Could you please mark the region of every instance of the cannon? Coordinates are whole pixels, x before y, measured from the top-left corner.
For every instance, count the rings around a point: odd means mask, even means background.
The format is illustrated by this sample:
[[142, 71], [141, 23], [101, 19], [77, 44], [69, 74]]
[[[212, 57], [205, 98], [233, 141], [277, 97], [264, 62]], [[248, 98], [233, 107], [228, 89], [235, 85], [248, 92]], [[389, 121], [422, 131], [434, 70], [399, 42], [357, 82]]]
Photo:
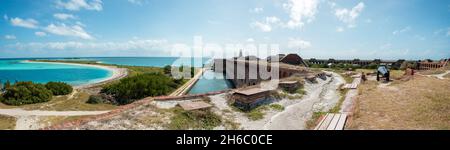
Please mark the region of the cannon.
[[380, 81], [380, 78], [385, 78], [385, 79], [388, 83], [390, 79], [390, 72], [386, 65], [380, 65], [377, 70], [377, 81]]

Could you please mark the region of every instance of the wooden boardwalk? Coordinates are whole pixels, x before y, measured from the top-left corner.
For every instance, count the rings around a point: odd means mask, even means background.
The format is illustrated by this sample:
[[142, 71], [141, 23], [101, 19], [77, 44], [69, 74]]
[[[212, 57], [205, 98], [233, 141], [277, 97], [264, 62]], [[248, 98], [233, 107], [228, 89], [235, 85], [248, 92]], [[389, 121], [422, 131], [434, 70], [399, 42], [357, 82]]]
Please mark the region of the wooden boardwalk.
[[339, 114], [329, 113], [325, 115], [320, 122], [315, 128], [314, 130], [343, 130], [347, 119], [347, 115], [345, 114]]
[[358, 86], [361, 82], [361, 78], [354, 78], [352, 83], [348, 84], [346, 84], [341, 88], [346, 89], [357, 89]]

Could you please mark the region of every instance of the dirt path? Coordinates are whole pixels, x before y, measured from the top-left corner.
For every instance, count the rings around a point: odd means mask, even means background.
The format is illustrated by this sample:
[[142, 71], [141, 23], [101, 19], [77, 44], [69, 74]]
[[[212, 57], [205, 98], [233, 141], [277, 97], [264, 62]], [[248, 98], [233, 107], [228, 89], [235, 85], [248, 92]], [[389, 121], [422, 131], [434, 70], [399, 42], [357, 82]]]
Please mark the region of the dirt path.
[[17, 118], [16, 125], [16, 130], [23, 130], [38, 129], [42, 127], [39, 123], [40, 117], [53, 116], [77, 116], [92, 115], [96, 115], [106, 113], [110, 111], [51, 111], [31, 110], [29, 111], [21, 109], [0, 109], [0, 114], [5, 115], [12, 116]]
[[431, 77], [435, 77], [439, 79], [445, 79], [444, 76], [447, 76], [445, 75], [450, 74], [450, 70], [446, 71], [445, 73], [430, 75], [426, 75], [424, 76]]
[[[340, 110], [339, 112], [342, 113], [348, 114], [352, 113], [353, 110], [352, 109], [355, 103], [355, 99], [358, 94], [358, 89], [349, 89], [345, 96], [345, 97]], [[357, 81], [354, 78], [352, 83], [359, 82], [361, 81]]]
[[318, 84], [310, 84], [305, 86], [305, 90], [307, 91], [307, 95], [298, 103], [287, 106], [285, 110], [272, 116], [268, 122], [264, 125], [263, 129], [270, 130], [301, 130], [306, 128], [305, 124], [311, 117], [314, 111], [319, 111], [331, 109], [338, 101], [340, 96], [339, 93], [336, 92], [340, 84], [345, 83], [345, 80], [339, 75], [333, 72], [333, 78], [329, 79]]

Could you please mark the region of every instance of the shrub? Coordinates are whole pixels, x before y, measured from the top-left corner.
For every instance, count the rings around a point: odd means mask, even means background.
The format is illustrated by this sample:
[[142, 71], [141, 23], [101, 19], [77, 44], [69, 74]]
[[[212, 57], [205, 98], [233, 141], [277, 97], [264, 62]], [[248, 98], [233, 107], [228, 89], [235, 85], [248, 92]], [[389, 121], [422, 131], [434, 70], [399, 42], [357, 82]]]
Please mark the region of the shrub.
[[163, 69], [164, 71], [163, 70], [164, 74], [169, 75], [171, 74], [171, 69], [173, 68], [169, 65], [166, 65], [166, 67], [165, 65]]
[[49, 82], [44, 86], [53, 93], [53, 95], [57, 96], [58, 95], [65, 95], [70, 94], [73, 90], [72, 86], [68, 85], [67, 83], [61, 82]]
[[285, 109], [284, 106], [283, 106], [279, 104], [273, 104], [269, 105], [273, 110], [282, 111]]
[[45, 102], [50, 101], [52, 97], [52, 92], [45, 87], [44, 85], [40, 84], [35, 84], [31, 82], [18, 82], [13, 85], [5, 89], [5, 92], [2, 96], [3, 98], [2, 102], [9, 105], [18, 105], [31, 104]]
[[160, 73], [150, 73], [146, 74], [141, 74], [134, 76], [125, 78], [116, 83], [107, 86], [102, 89], [101, 92], [102, 93], [113, 96], [118, 104], [122, 105], [131, 103], [138, 99], [140, 99], [151, 96], [158, 96], [165, 95], [177, 88], [180, 84], [175, 83], [172, 78], [169, 77]]
[[92, 104], [96, 104], [103, 103], [103, 101], [104, 101], [102, 97], [98, 95], [90, 95], [90, 96], [87, 102], [86, 103]]
[[178, 130], [183, 129], [183, 130], [190, 129], [205, 129], [210, 130], [222, 124], [222, 118], [210, 110], [209, 109], [199, 110], [185, 111], [179, 108], [175, 108], [173, 111], [174, 113], [168, 126], [169, 129], [174, 129]]
[[256, 108], [254, 108], [248, 112], [246, 112], [246, 116], [251, 120], [254, 121], [258, 120], [263, 119], [265, 115], [265, 110], [266, 112], [267, 108], [266, 106], [260, 106]]

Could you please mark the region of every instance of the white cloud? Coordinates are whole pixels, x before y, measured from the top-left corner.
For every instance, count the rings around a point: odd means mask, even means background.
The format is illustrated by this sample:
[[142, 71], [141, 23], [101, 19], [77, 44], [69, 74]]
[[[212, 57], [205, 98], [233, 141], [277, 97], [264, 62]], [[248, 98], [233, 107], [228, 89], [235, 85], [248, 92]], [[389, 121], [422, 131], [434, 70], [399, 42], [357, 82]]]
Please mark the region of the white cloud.
[[86, 25], [81, 22], [77, 21], [76, 24], [83, 27], [86, 27]]
[[79, 25], [67, 26], [64, 24], [54, 25], [56, 24], [51, 24], [44, 28], [44, 30], [48, 32], [56, 35], [67, 36], [76, 37], [84, 39], [93, 39], [93, 37], [89, 34], [80, 26]]
[[4, 38], [8, 40], [12, 40], [16, 39], [16, 36], [12, 35], [5, 35]]
[[402, 29], [393, 31], [393, 33], [391, 34], [396, 35], [410, 31], [412, 28], [409, 26], [403, 28]]
[[44, 32], [37, 31], [39, 32], [35, 32], [35, 35], [41, 37], [48, 35]]
[[361, 12], [364, 10], [365, 6], [363, 2], [361, 2], [359, 3], [351, 9], [350, 10], [345, 8], [341, 9], [336, 9], [335, 12], [335, 16], [342, 22], [346, 24], [348, 28], [352, 28], [356, 26], [355, 24], [355, 20], [359, 17]]
[[257, 8], [250, 9], [249, 12], [252, 13], [256, 13], [256, 14], [260, 13], [264, 11], [264, 9], [259, 7], [255, 7]]
[[306, 49], [311, 47], [312, 46], [310, 42], [309, 41], [305, 41], [301, 39], [294, 38], [290, 38], [288, 41], [287, 47], [291, 49]]
[[38, 21], [37, 21], [33, 19], [24, 19], [26, 20], [19, 18], [15, 17], [17, 18], [12, 18], [10, 21], [13, 26], [23, 27], [28, 28], [33, 28], [33, 29], [38, 27], [37, 24], [38, 26]]
[[65, 2], [61, 0], [57, 0], [59, 1], [56, 1], [56, 6], [59, 8], [63, 8], [68, 10], [77, 11], [82, 9], [91, 10], [101, 11], [103, 9], [101, 0], [69, 0]]
[[258, 21], [256, 21], [252, 23], [251, 26], [251, 27], [260, 29], [260, 30], [264, 32], [268, 32], [272, 31], [272, 27], [271, 25], [267, 23], [263, 23]]
[[335, 30], [338, 32], [343, 32], [344, 30], [344, 28], [343, 27], [339, 27]]
[[141, 5], [147, 2], [147, 0], [129, 0], [127, 1], [133, 4], [140, 5]]
[[272, 29], [274, 25], [278, 25], [280, 23], [280, 19], [274, 16], [270, 16], [272, 17], [266, 17], [264, 22], [256, 21], [251, 24], [251, 27], [260, 29], [260, 30], [264, 32], [268, 32], [272, 31]]
[[170, 46], [167, 40], [163, 39], [148, 40], [142, 39], [133, 40], [121, 42], [76, 42], [72, 41], [66, 42], [46, 42], [42, 43], [40, 42], [22, 43], [18, 43], [7, 46], [9, 47], [22, 50], [22, 49], [29, 50], [94, 50], [92, 49], [103, 51], [113, 51], [118, 50], [122, 51], [133, 50], [146, 50], [161, 49], [170, 50]]
[[[304, 24], [309, 23], [313, 21], [317, 12], [318, 7], [320, 0], [289, 0], [285, 3], [283, 3], [283, 8], [289, 15], [289, 20], [285, 22], [280, 20], [277, 16], [266, 17], [264, 21], [257, 21], [250, 23], [251, 27], [258, 28], [262, 31], [265, 32], [271, 32], [274, 27], [278, 27], [292, 29], [297, 29], [303, 27]], [[255, 12], [256, 9], [251, 10]]]
[[77, 18], [75, 16], [71, 14], [61, 13], [57, 13], [52, 16], [54, 17], [61, 20], [73, 19]]
[[266, 23], [276, 24], [277, 23], [281, 20], [280, 19], [274, 16], [270, 17], [266, 17]]
[[3, 18], [5, 19], [3, 20], [8, 20], [8, 18], [7, 14], [4, 14]]
[[283, 3], [283, 7], [289, 14], [290, 20], [286, 23], [283, 26], [291, 29], [300, 28], [306, 23], [312, 22], [312, 21], [315, 17], [315, 15], [317, 12], [319, 1], [320, 0], [289, 0], [288, 3]]
[[252, 38], [249, 38], [248, 37], [247, 42], [253, 42], [256, 41]]

